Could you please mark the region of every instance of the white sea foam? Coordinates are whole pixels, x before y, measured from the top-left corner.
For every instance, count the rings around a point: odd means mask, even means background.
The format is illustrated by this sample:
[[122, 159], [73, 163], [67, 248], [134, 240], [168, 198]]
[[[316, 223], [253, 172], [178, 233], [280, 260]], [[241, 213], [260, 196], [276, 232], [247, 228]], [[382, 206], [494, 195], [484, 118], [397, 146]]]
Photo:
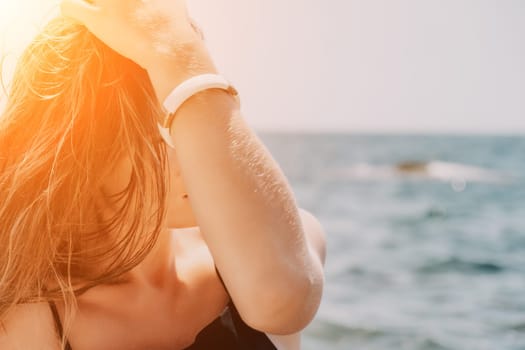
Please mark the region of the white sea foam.
[[463, 164], [435, 161], [427, 164], [426, 167], [426, 173], [429, 178], [445, 181], [457, 181], [480, 182], [504, 182], [510, 180], [510, 176], [506, 174], [493, 170]]
[[447, 182], [451, 182], [459, 191], [468, 182], [497, 183], [511, 182], [513, 178], [511, 175], [495, 170], [464, 164], [440, 161], [422, 162], [412, 161], [408, 161], [392, 165], [388, 164], [383, 164], [357, 163], [330, 175], [337, 179], [358, 180], [383, 180], [403, 178], [426, 179]]

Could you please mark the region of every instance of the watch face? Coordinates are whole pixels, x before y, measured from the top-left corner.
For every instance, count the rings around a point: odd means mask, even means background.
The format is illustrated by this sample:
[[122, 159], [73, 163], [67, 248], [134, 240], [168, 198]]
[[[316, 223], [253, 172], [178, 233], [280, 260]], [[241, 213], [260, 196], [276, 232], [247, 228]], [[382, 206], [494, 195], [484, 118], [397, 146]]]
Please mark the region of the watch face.
[[[159, 122], [158, 127], [159, 131], [164, 141], [169, 147], [174, 148], [174, 145], [170, 134], [170, 130], [171, 129], [163, 127]], [[172, 118], [167, 118], [167, 120], [170, 119]]]

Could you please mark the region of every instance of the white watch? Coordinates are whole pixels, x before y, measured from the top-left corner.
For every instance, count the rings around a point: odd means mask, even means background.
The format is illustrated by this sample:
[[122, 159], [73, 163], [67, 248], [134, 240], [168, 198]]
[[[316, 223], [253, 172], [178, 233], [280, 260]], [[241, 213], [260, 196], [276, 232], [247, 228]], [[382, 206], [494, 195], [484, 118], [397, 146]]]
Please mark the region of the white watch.
[[163, 105], [167, 112], [167, 115], [162, 123], [158, 122], [158, 127], [161, 135], [166, 144], [172, 148], [174, 148], [170, 133], [170, 129], [178, 109], [192, 96], [203, 91], [211, 89], [221, 89], [226, 91], [238, 99], [238, 91], [223, 77], [216, 74], [203, 74], [190, 78], [182, 83], [173, 90], [164, 101]]

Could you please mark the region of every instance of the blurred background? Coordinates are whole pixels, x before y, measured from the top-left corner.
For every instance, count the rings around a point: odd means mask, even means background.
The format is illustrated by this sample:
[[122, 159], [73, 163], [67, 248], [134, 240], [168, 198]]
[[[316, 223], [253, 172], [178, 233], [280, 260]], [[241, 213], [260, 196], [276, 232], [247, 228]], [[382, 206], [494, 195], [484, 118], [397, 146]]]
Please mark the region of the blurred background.
[[[253, 126], [287, 174], [300, 206], [313, 212], [326, 228], [328, 243], [325, 296], [317, 317], [305, 333], [303, 349], [512, 350], [525, 349], [525, 2], [521, 0], [352, 0], [342, 1], [280, 0], [231, 1], [188, 0], [191, 12], [204, 31], [211, 50], [221, 71], [241, 90], [246, 120]], [[5, 53], [5, 80], [19, 52], [53, 10], [52, 1], [38, 0], [0, 1], [1, 49]]]

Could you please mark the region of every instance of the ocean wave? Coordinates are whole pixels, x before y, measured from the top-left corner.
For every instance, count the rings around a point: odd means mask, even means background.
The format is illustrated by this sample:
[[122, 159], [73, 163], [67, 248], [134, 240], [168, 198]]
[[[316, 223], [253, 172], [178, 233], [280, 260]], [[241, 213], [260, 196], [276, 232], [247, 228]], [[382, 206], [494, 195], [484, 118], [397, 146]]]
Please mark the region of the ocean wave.
[[317, 321], [309, 327], [309, 334], [333, 340], [344, 338], [352, 338], [371, 339], [382, 338], [391, 335], [388, 331], [375, 328], [360, 327], [345, 325], [332, 321], [318, 319]]
[[521, 323], [518, 323], [506, 326], [507, 327], [502, 327], [504, 331], [505, 330], [509, 330], [519, 332], [525, 332], [525, 323], [523, 322], [519, 322]]
[[453, 272], [458, 272], [470, 274], [496, 274], [504, 271], [505, 267], [497, 263], [486, 261], [470, 261], [455, 257], [451, 257], [451, 258], [433, 263], [430, 263], [418, 268], [418, 272], [422, 274], [431, 274]]
[[[324, 339], [331, 346], [323, 349], [333, 348], [345, 350], [351, 348], [362, 349], [366, 343], [366, 349], [389, 349], [426, 350], [449, 350], [451, 349], [435, 337], [419, 332], [399, 328], [394, 325], [390, 326], [360, 326], [356, 325], [350, 326], [345, 326], [335, 323], [318, 320], [308, 328], [308, 337], [314, 336], [318, 339]], [[354, 344], [354, 347], [343, 347], [337, 346], [344, 344]]]
[[495, 170], [464, 164], [440, 161], [404, 161], [396, 164], [388, 164], [382, 165], [366, 163], [358, 163], [344, 169], [335, 174], [338, 179], [339, 177], [350, 180], [382, 180], [406, 178], [436, 180], [446, 182], [450, 182], [459, 188], [468, 182], [495, 183], [506, 183], [514, 181], [514, 177], [508, 174]]

